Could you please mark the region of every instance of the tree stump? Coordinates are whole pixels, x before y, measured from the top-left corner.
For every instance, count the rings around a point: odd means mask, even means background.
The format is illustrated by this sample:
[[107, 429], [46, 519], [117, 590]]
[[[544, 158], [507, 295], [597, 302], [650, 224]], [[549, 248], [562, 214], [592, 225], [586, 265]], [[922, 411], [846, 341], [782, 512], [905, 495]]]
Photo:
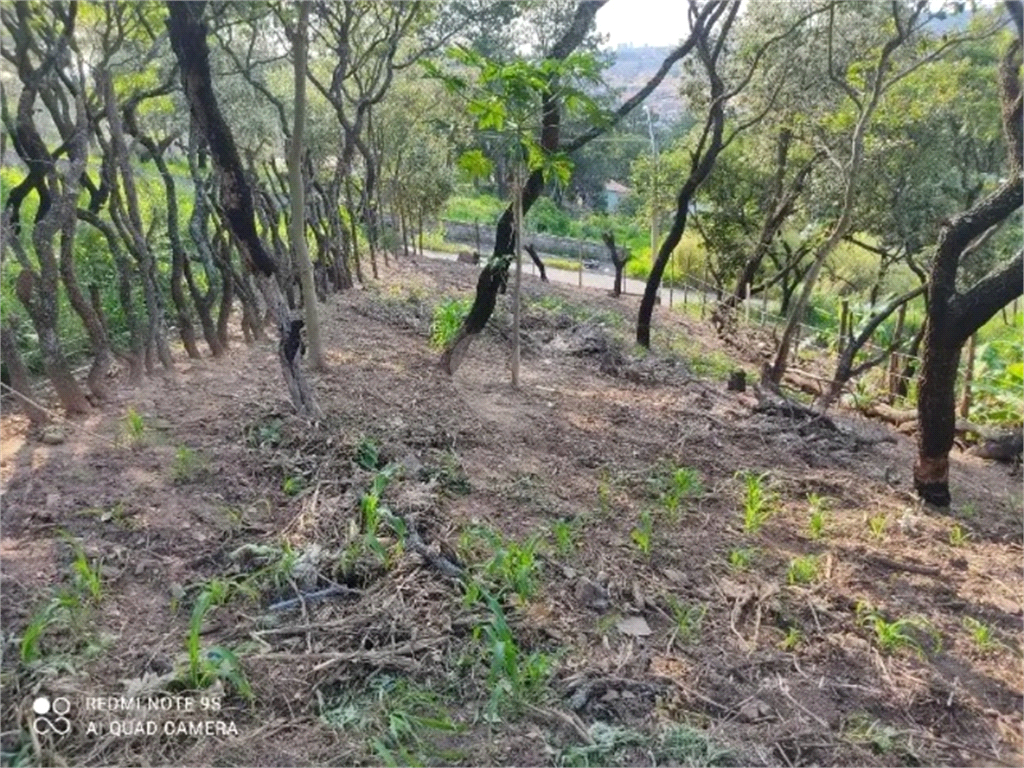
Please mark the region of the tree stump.
[[743, 370], [737, 370], [730, 373], [727, 386], [727, 391], [745, 392], [746, 388], [746, 372]]

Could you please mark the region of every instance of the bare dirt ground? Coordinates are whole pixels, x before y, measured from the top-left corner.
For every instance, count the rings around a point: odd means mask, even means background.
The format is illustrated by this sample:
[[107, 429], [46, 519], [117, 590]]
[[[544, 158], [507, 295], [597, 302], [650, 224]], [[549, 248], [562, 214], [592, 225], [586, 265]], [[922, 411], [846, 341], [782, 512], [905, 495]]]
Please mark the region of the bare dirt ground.
[[[832, 424], [761, 411], [755, 397], [725, 392], [729, 367], [758, 365], [719, 343], [708, 324], [659, 310], [653, 353], [641, 356], [627, 343], [638, 299], [527, 281], [522, 386], [510, 388], [505, 308], [452, 379], [441, 373], [427, 339], [433, 305], [446, 297], [471, 295], [476, 273], [466, 264], [404, 262], [385, 271], [377, 288], [333, 297], [323, 311], [332, 372], [314, 377], [326, 419], [313, 426], [291, 416], [272, 343], [235, 344], [224, 360], [180, 361], [174, 378], [126, 388], [94, 415], [68, 426], [63, 444], [43, 444], [9, 411], [2, 419], [2, 747], [4, 765], [968, 765], [1022, 764], [1022, 520], [1020, 480], [1004, 467], [957, 455], [952, 463], [953, 510], [921, 510], [909, 492], [914, 444], [883, 426], [843, 413]], [[86, 698], [172, 694], [222, 706], [219, 712], [96, 711]], [[33, 700], [42, 695], [70, 701], [71, 733], [34, 732]], [[223, 721], [225, 730], [179, 732], [166, 721]], [[135, 721], [156, 722], [157, 733], [135, 733]], [[813, 508], [824, 509], [820, 531], [812, 530]]]

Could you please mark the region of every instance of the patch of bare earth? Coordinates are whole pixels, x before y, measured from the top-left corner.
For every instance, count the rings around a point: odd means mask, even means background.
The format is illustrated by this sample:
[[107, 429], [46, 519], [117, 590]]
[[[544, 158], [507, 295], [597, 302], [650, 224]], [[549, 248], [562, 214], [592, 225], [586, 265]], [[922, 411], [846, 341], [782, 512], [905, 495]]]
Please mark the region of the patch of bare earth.
[[[471, 295], [476, 273], [464, 264], [404, 261], [385, 270], [379, 288], [333, 297], [323, 312], [331, 372], [313, 377], [326, 419], [313, 426], [290, 416], [272, 344], [235, 345], [223, 360], [179, 361], [176, 375], [127, 388], [92, 416], [69, 426], [64, 444], [43, 445], [9, 412], [2, 421], [2, 746], [5, 764], [127, 765], [532, 764], [853, 765], [1020, 765], [1022, 757], [1021, 482], [1004, 468], [959, 455], [952, 461], [953, 511], [922, 511], [909, 492], [913, 445], [908, 438], [846, 413], [818, 422], [763, 411], [754, 397], [726, 392], [724, 380], [692, 374], [726, 357], [709, 325], [660, 309], [654, 353], [642, 357], [627, 342], [637, 300], [528, 282], [522, 386], [509, 387], [506, 308], [452, 379], [441, 373], [427, 341], [433, 305], [444, 297]], [[186, 640], [194, 605], [216, 579], [232, 585], [229, 599], [202, 617], [201, 654], [223, 647], [238, 656], [251, 697], [226, 673], [209, 677], [206, 691], [188, 691]], [[139, 693], [222, 697], [218, 713], [85, 712], [85, 698]], [[71, 734], [33, 733], [32, 701], [39, 695], [67, 697], [73, 704]], [[495, 607], [465, 592], [466, 575], [495, 594], [514, 643], [516, 672], [501, 673]], [[379, 496], [385, 521], [401, 520], [407, 531], [370, 523], [364, 499], [382, 468], [402, 466]], [[757, 532], [744, 528], [745, 481], [738, 472], [760, 477], [766, 520]], [[534, 589], [500, 591], [503, 564], [524, 551], [535, 559], [522, 569]], [[663, 497], [675, 468], [695, 468], [700, 482], [672, 510]], [[171, 716], [187, 722], [212, 718], [234, 724], [231, 733], [164, 733]], [[111, 720], [159, 720], [158, 734], [114, 735]], [[822, 535], [809, 533], [809, 493], [825, 498]], [[54, 613], [31, 644], [23, 639], [61, 596], [72, 608]], [[75, 559], [99, 573], [100, 592], [91, 594]], [[142, 416], [142, 435], [125, 428], [129, 407]], [[793, 578], [792, 562], [812, 563], [808, 580]], [[106, 726], [87, 735], [90, 718]]]

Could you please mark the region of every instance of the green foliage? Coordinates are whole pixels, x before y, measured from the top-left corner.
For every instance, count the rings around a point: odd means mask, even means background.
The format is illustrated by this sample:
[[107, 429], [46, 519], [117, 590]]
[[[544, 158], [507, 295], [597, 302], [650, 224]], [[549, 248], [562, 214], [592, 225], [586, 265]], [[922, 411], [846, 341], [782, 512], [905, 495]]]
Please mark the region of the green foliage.
[[571, 221], [568, 215], [560, 209], [550, 198], [542, 197], [532, 205], [525, 219], [526, 226], [531, 231], [542, 233], [547, 233], [560, 236], [569, 236], [571, 231]]
[[493, 196], [485, 194], [472, 195], [464, 194], [457, 194], [448, 199], [443, 215], [444, 219], [467, 223], [481, 222], [482, 226], [495, 223], [506, 207], [505, 203]]
[[221, 646], [213, 646], [203, 651], [200, 638], [205, 619], [214, 610], [228, 601], [235, 588], [231, 582], [221, 579], [211, 579], [200, 592], [192, 609], [186, 641], [186, 650], [188, 654], [188, 666], [184, 681], [191, 689], [205, 689], [219, 681], [231, 687], [246, 699], [252, 699], [253, 693], [235, 652]]
[[129, 407], [125, 416], [123, 424], [123, 431], [126, 438], [130, 445], [137, 446], [143, 444], [147, 429], [144, 418], [141, 414], [136, 411], [133, 407]]
[[791, 585], [806, 584], [812, 582], [817, 578], [819, 570], [819, 562], [817, 557], [812, 555], [796, 557], [791, 561], [787, 573], [787, 583]]
[[960, 547], [967, 543], [967, 542], [971, 536], [970, 532], [965, 530], [959, 523], [955, 523], [950, 529], [949, 538], [950, 545], [954, 547]]
[[435, 308], [430, 330], [430, 344], [436, 349], [443, 349], [453, 340], [471, 307], [471, 301], [467, 299], [450, 299], [439, 304]]
[[671, 594], [667, 599], [675, 625], [672, 636], [679, 639], [685, 643], [692, 643], [699, 634], [705, 616], [707, 612], [707, 606], [703, 604], [697, 604], [689, 605], [681, 602]]
[[305, 478], [299, 475], [293, 475], [285, 478], [282, 485], [282, 491], [288, 496], [297, 496], [306, 486], [306, 482]]
[[1021, 340], [1024, 327], [1024, 315], [1018, 314], [1013, 325], [1000, 335], [988, 342], [978, 345], [975, 351], [975, 368], [972, 389], [971, 420], [975, 422], [1019, 427], [1024, 421], [1024, 398], [1020, 397], [1024, 389], [1024, 347]]
[[827, 507], [827, 499], [815, 493], [811, 493], [807, 496], [811, 513], [808, 526], [808, 532], [811, 539], [815, 540], [820, 539], [823, 534]]
[[989, 652], [1000, 644], [995, 638], [993, 630], [990, 626], [971, 617], [964, 617], [963, 622], [964, 628], [969, 632], [974, 643], [977, 649], [983, 653]]
[[757, 533], [768, 519], [775, 512], [776, 495], [768, 490], [768, 483], [769, 473], [757, 474], [753, 472], [747, 471], [736, 474], [744, 482], [743, 509], [743, 517], [744, 531], [749, 534]]
[[380, 461], [378, 444], [371, 437], [363, 436], [357, 445], [354, 458], [357, 464], [365, 470], [373, 471], [377, 469]]
[[579, 521], [576, 519], [558, 519], [552, 525], [552, 534], [555, 544], [556, 550], [560, 556], [565, 557], [573, 552], [577, 546], [577, 541], [579, 534]]
[[176, 451], [172, 466], [172, 478], [177, 483], [188, 483], [196, 481], [205, 471], [205, 459], [194, 450], [186, 446], [181, 446]]
[[482, 548], [489, 556], [477, 570], [477, 576], [483, 580], [483, 584], [470, 583], [465, 602], [470, 605], [492, 589], [499, 598], [509, 594], [516, 594], [521, 601], [529, 600], [537, 591], [537, 577], [540, 571], [538, 552], [541, 536], [536, 534], [522, 543], [504, 538], [497, 532], [485, 527], [474, 527], [464, 531], [460, 538], [459, 548], [463, 561], [472, 561]]
[[631, 531], [631, 539], [644, 556], [649, 556], [652, 546], [653, 524], [653, 518], [650, 511], [645, 510], [640, 513], [638, 526]]
[[869, 518], [867, 522], [871, 535], [876, 540], [881, 542], [885, 537], [888, 518], [886, 512], [880, 512]]
[[905, 618], [889, 621], [879, 612], [863, 602], [857, 605], [856, 612], [859, 623], [872, 631], [874, 640], [880, 650], [887, 654], [891, 654], [903, 649], [909, 649], [923, 656], [923, 648], [919, 636], [922, 632], [930, 634], [938, 648], [939, 638], [926, 620], [918, 618]]
[[790, 626], [787, 631], [786, 635], [779, 645], [782, 649], [790, 652], [795, 650], [804, 640], [803, 634], [797, 626]]
[[752, 548], [737, 548], [729, 551], [728, 556], [728, 561], [730, 569], [737, 571], [744, 571], [748, 569], [757, 553], [757, 550]]
[[699, 472], [691, 467], [677, 467], [669, 461], [660, 463], [649, 481], [653, 492], [658, 497], [665, 509], [669, 520], [673, 523], [677, 523], [680, 517], [681, 505], [687, 500], [701, 496], [704, 492]]

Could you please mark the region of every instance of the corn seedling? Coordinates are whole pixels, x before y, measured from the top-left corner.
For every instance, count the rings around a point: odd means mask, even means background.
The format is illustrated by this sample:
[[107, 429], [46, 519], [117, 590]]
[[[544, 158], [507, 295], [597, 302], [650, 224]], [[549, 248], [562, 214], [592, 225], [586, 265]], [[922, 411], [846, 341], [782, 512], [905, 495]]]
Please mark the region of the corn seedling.
[[195, 689], [205, 689], [219, 680], [232, 684], [239, 694], [248, 699], [252, 699], [252, 692], [236, 653], [220, 646], [212, 647], [203, 652], [200, 642], [200, 637], [204, 621], [211, 612], [229, 600], [235, 587], [232, 582], [222, 579], [213, 579], [201, 590], [191, 613], [186, 643], [189, 662], [188, 673], [186, 684]]
[[879, 754], [887, 754], [900, 749], [900, 732], [889, 726], [882, 725], [879, 721], [871, 719], [869, 715], [859, 713], [852, 716], [843, 729], [843, 734], [846, 739], [853, 742], [870, 745], [873, 751]]
[[871, 534], [874, 539], [880, 541], [884, 539], [887, 525], [887, 516], [883, 511], [869, 518], [867, 522]]
[[791, 561], [787, 573], [787, 583], [791, 585], [806, 584], [814, 581], [817, 577], [819, 569], [819, 564], [817, 556], [809, 555], [795, 558]]
[[652, 534], [653, 522], [651, 512], [646, 510], [640, 513], [639, 525], [631, 531], [631, 538], [641, 552], [646, 556], [650, 554], [652, 541]]
[[803, 633], [795, 626], [790, 626], [787, 631], [786, 635], [779, 645], [784, 651], [794, 651], [803, 641]]
[[862, 603], [857, 606], [857, 613], [859, 622], [873, 631], [875, 641], [879, 649], [885, 653], [890, 654], [904, 648], [912, 649], [919, 655], [923, 655], [923, 650], [919, 641], [915, 635], [915, 631], [931, 632], [938, 645], [938, 638], [924, 619], [905, 618], [892, 621], [888, 621], [877, 611]]
[[768, 473], [756, 474], [752, 472], [745, 472], [738, 475], [744, 480], [743, 514], [744, 529], [746, 533], [751, 534], [757, 533], [772, 514], [775, 500], [774, 495], [766, 488]]
[[571, 553], [576, 549], [577, 543], [576, 539], [579, 533], [578, 526], [578, 522], [572, 520], [558, 519], [552, 525], [552, 535], [555, 544], [556, 550], [560, 556], [565, 557]]
[[949, 535], [949, 542], [952, 547], [962, 547], [970, 539], [971, 534], [963, 528], [957, 523], [952, 526]]
[[969, 632], [974, 643], [978, 650], [982, 652], [988, 652], [1000, 644], [995, 638], [991, 627], [971, 617], [965, 617], [963, 621], [964, 628]]
[[677, 523], [679, 518], [680, 504], [685, 500], [701, 494], [703, 490], [698, 472], [694, 469], [689, 467], [681, 467], [674, 470], [671, 475], [668, 488], [662, 495], [662, 502], [672, 523]]
[[124, 433], [130, 445], [139, 445], [144, 441], [146, 430], [146, 425], [143, 416], [136, 411], [133, 407], [129, 407], [124, 420]]
[[753, 559], [756, 554], [756, 550], [752, 548], [739, 548], [730, 550], [728, 557], [729, 567], [735, 571], [744, 571], [748, 569]]
[[187, 483], [195, 481], [202, 473], [204, 468], [202, 459], [198, 453], [190, 448], [183, 446], [176, 450], [172, 466], [172, 478], [177, 483]]
[[488, 646], [491, 664], [488, 681], [492, 692], [487, 715], [489, 720], [497, 722], [501, 710], [510, 703], [517, 711], [522, 702], [537, 699], [547, 683], [553, 670], [553, 659], [541, 653], [524, 654], [518, 646], [508, 625], [501, 605], [492, 595], [485, 593], [484, 597], [491, 611], [491, 619], [474, 632], [477, 637], [483, 635]]
[[814, 540], [820, 539], [823, 534], [826, 512], [826, 499], [818, 494], [812, 493], [807, 497], [811, 512], [809, 522], [808, 529], [809, 537]]
[[602, 516], [606, 516], [610, 514], [612, 497], [611, 484], [608, 471], [602, 469], [598, 487], [598, 499]]
[[673, 638], [678, 637], [683, 643], [689, 643], [696, 639], [707, 611], [706, 605], [702, 604], [688, 605], [680, 602], [673, 596], [668, 596], [667, 600], [676, 625], [673, 631]]

